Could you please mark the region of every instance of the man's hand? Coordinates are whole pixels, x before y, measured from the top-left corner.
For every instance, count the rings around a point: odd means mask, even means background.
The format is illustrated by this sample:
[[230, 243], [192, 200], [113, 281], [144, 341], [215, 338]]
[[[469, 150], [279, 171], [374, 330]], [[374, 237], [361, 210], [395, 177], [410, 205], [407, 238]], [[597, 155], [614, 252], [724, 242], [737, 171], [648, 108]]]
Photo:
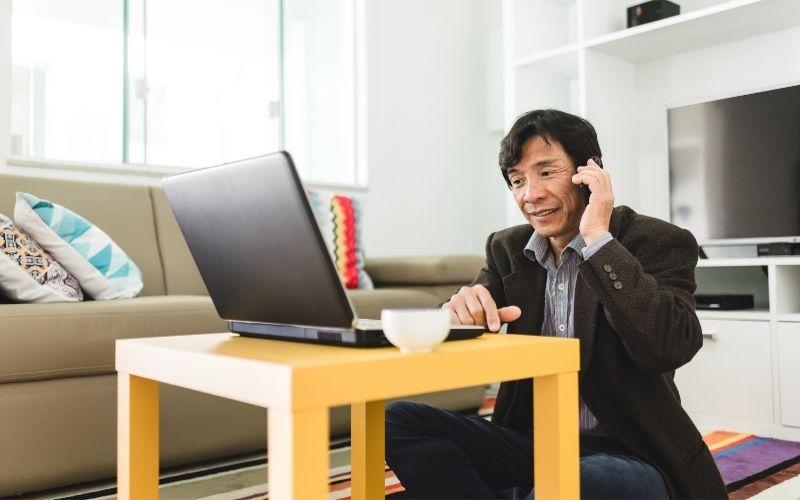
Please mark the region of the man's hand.
[[483, 325], [488, 327], [490, 331], [495, 332], [499, 330], [502, 322], [509, 322], [517, 320], [521, 315], [521, 309], [516, 306], [510, 306], [498, 309], [488, 290], [482, 285], [475, 285], [471, 287], [462, 287], [457, 294], [453, 295], [449, 301], [441, 307], [450, 311], [452, 324]]
[[578, 173], [572, 176], [572, 182], [579, 185], [583, 184], [587, 185], [591, 193], [580, 222], [579, 231], [584, 240], [588, 244], [592, 243], [596, 238], [609, 230], [610, 220], [614, 205], [614, 195], [610, 177], [607, 171], [602, 168], [590, 159], [585, 166], [577, 166]]

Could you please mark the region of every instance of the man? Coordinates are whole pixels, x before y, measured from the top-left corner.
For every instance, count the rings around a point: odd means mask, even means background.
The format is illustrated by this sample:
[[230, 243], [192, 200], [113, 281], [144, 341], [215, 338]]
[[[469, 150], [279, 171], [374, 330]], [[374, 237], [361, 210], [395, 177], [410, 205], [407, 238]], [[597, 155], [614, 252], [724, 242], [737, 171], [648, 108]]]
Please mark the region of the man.
[[[486, 245], [486, 264], [470, 287], [464, 287], [444, 305], [456, 323], [486, 325], [492, 332], [508, 321], [508, 332], [580, 338], [579, 419], [581, 442], [581, 490], [583, 498], [728, 498], [718, 470], [697, 429], [681, 407], [673, 371], [688, 362], [702, 345], [701, 329], [694, 310], [694, 271], [699, 250], [692, 234], [665, 222], [637, 214], [627, 207], [615, 207], [610, 174], [599, 165], [601, 153], [594, 128], [585, 119], [555, 110], [538, 110], [521, 115], [501, 143], [500, 169], [527, 223], [491, 234]], [[492, 422], [408, 402], [394, 403], [386, 407], [386, 459], [413, 498], [517, 498], [532, 494], [532, 380], [501, 383]]]

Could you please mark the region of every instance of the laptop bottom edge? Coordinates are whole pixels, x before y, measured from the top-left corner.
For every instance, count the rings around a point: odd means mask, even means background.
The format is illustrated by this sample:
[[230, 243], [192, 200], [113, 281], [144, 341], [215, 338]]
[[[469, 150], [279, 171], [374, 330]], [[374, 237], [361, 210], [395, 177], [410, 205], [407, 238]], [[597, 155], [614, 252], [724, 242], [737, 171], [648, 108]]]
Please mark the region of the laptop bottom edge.
[[237, 321], [229, 321], [228, 325], [231, 332], [248, 337], [253, 337], [331, 345], [339, 345], [357, 347], [378, 347], [391, 345], [381, 331], [347, 330], [327, 330], [314, 327], [310, 327], [256, 323]]
[[[229, 330], [242, 336], [332, 345], [359, 347], [379, 347], [391, 345], [381, 330], [344, 330], [288, 325], [280, 325], [239, 321], [228, 321]], [[454, 325], [445, 341], [463, 340], [475, 338], [484, 333], [485, 327]]]

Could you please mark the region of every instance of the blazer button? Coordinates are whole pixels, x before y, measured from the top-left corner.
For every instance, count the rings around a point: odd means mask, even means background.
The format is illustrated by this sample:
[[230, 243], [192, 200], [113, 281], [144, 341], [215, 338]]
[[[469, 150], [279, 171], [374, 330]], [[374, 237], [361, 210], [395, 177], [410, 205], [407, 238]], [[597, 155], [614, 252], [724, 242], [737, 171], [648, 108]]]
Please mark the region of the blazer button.
[[603, 267], [604, 271], [607, 272], [611, 272], [612, 270], [612, 268], [609, 264], [605, 264]]
[[611, 280], [616, 280], [618, 277], [616, 273], [612, 272], [610, 272], [609, 275], [608, 275]]
[[619, 281], [615, 281], [613, 285], [615, 289], [620, 290], [623, 286], [623, 284]]

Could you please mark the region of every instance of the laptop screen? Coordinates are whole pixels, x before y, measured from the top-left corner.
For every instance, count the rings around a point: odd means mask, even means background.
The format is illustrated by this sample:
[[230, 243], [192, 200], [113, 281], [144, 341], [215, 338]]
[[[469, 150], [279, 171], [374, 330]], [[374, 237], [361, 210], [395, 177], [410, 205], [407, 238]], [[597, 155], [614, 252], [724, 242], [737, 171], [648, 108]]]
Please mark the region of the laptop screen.
[[304, 190], [288, 153], [280, 152], [268, 155], [165, 177], [163, 184], [167, 198], [218, 313], [222, 319], [279, 324], [349, 328], [353, 325], [354, 313], [318, 227]]

